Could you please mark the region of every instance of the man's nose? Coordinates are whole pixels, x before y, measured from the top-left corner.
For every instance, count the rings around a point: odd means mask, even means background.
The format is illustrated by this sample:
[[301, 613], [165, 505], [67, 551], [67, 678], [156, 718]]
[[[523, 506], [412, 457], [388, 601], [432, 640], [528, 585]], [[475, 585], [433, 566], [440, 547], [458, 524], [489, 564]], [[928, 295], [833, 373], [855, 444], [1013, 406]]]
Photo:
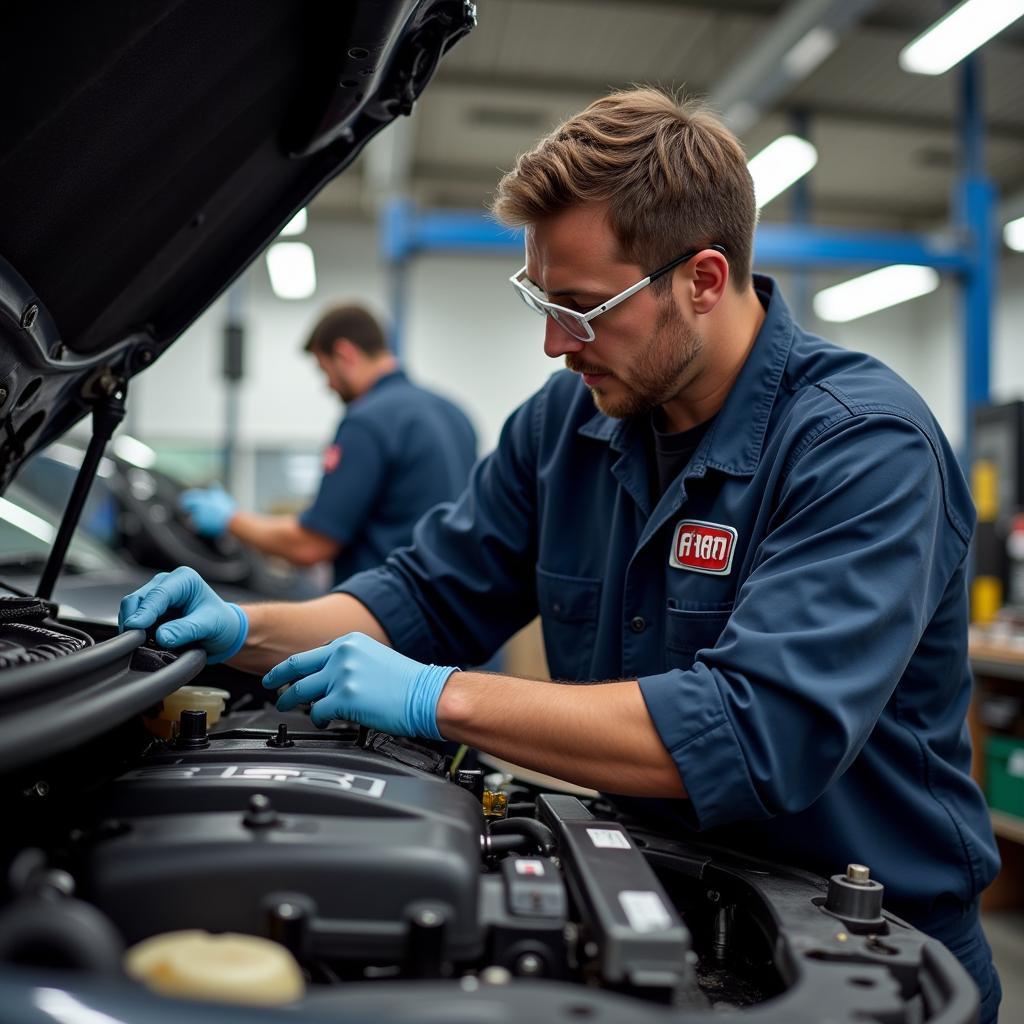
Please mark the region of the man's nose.
[[551, 358], [558, 358], [570, 353], [578, 352], [586, 348], [586, 343], [572, 336], [551, 317], [547, 316], [545, 320], [544, 353]]

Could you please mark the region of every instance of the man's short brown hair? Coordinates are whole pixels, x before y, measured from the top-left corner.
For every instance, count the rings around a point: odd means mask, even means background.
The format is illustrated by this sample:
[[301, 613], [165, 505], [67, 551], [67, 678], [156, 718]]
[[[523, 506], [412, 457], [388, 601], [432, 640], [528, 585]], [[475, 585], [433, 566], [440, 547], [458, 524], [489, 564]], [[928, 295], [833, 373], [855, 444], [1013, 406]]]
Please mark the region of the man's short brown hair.
[[354, 304], [345, 304], [332, 307], [325, 311], [313, 328], [304, 347], [306, 353], [330, 355], [335, 342], [341, 339], [347, 339], [368, 356], [375, 356], [387, 351], [384, 331], [379, 321], [364, 307]]
[[541, 140], [533, 150], [520, 156], [515, 167], [500, 181], [491, 210], [502, 223], [519, 226], [536, 223], [567, 208], [588, 203], [608, 203], [611, 226], [625, 258], [651, 271], [698, 246], [719, 243], [725, 248], [735, 289], [743, 289], [750, 280], [753, 236], [757, 215], [752, 181], [740, 142], [706, 106], [654, 88], [636, 88], [616, 92], [596, 101]]

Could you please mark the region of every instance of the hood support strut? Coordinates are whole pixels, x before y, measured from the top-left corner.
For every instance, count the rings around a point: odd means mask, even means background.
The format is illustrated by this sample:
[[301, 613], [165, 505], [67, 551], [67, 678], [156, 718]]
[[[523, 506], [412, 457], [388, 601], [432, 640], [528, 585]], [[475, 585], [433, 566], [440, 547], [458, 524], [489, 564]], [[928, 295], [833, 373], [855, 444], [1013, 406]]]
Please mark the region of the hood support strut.
[[107, 443], [125, 415], [126, 382], [118, 379], [107, 393], [98, 398], [93, 409], [93, 428], [91, 437], [51, 551], [37, 588], [37, 596], [49, 601], [65, 559], [67, 549], [78, 523]]

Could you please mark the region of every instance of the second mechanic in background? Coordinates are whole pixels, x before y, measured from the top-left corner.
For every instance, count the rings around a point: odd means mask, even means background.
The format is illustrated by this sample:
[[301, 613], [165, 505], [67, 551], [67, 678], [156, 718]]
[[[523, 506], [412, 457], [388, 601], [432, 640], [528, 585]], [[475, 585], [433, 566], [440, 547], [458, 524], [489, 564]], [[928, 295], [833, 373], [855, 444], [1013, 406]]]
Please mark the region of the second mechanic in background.
[[320, 487], [312, 505], [299, 515], [267, 515], [241, 510], [233, 497], [219, 487], [186, 491], [180, 500], [200, 535], [215, 537], [228, 532], [250, 547], [303, 567], [332, 560], [335, 586], [355, 573], [380, 564], [392, 550], [410, 542], [414, 525], [423, 513], [440, 502], [455, 499], [464, 488], [476, 456], [476, 435], [466, 415], [448, 400], [410, 382], [387, 346], [381, 325], [365, 308], [351, 304], [332, 307], [316, 322], [304, 350], [314, 356], [329, 385], [347, 406], [333, 442], [326, 450]]

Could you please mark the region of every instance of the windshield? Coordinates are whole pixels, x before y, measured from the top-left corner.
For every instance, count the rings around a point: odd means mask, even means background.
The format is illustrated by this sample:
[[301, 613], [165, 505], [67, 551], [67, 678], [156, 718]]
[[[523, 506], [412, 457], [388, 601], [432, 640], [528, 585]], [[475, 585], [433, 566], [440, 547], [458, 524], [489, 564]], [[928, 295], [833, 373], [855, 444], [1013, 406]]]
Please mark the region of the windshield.
[[[0, 499], [0, 572], [38, 575], [46, 563], [59, 523], [59, 517], [50, 509], [13, 484]], [[115, 554], [86, 537], [76, 534], [68, 548], [64, 572], [78, 573], [119, 568], [121, 563]]]
[[[85, 452], [74, 444], [56, 442], [31, 458], [20, 468], [17, 479], [20, 493], [43, 504], [48, 509], [64, 510], [68, 502]], [[79, 523], [82, 532], [98, 541], [99, 545], [108, 549], [115, 548], [118, 540], [118, 513], [116, 500], [111, 492], [107, 479], [115, 469], [108, 459], [103, 458], [89, 491]], [[46, 515], [52, 521], [52, 512]], [[145, 447], [132, 440], [136, 446]]]

